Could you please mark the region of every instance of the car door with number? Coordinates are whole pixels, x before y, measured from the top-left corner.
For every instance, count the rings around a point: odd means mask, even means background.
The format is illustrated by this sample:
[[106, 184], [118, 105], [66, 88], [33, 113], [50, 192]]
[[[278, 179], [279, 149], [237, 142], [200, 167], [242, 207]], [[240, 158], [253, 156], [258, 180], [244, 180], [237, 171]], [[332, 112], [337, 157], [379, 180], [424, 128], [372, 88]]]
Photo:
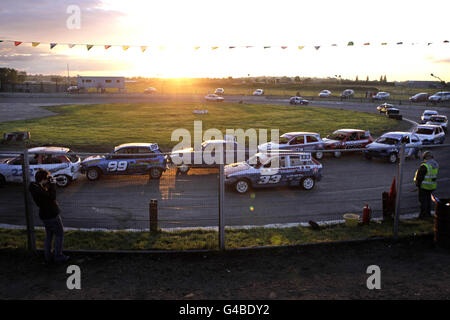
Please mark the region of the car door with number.
[[107, 174], [112, 174], [117, 175], [134, 173], [132, 172], [136, 170], [134, 169], [133, 162], [135, 165], [135, 161], [131, 155], [132, 154], [137, 153], [137, 148], [123, 148], [118, 150], [113, 154], [109, 157], [106, 168]]
[[264, 164], [260, 169], [260, 174], [256, 182], [257, 185], [261, 187], [277, 186], [286, 185], [287, 181], [285, 172], [282, 171], [287, 168], [286, 165], [287, 157], [283, 156], [273, 158]]

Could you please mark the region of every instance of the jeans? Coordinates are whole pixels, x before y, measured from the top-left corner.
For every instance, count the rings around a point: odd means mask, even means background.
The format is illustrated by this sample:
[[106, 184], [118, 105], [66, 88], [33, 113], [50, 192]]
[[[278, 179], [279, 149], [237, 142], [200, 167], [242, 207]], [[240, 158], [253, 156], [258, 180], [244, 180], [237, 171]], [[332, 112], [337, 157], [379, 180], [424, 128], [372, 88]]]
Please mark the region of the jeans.
[[44, 244], [44, 255], [46, 261], [52, 261], [52, 253], [51, 251], [52, 247], [53, 237], [55, 237], [55, 246], [54, 261], [61, 261], [65, 258], [62, 252], [63, 246], [64, 231], [62, 221], [59, 215], [57, 217], [50, 219], [42, 220], [44, 224], [46, 232], [46, 236]]
[[431, 217], [431, 208], [432, 204], [431, 193], [432, 191], [419, 188], [419, 192], [420, 212], [419, 216], [420, 218], [424, 218]]

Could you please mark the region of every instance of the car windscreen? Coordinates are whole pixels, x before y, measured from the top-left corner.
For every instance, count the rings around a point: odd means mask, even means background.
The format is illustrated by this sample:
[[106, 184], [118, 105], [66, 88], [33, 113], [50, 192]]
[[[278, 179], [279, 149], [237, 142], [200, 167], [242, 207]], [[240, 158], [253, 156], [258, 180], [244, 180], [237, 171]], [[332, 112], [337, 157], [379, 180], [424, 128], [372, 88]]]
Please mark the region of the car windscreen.
[[399, 143], [400, 141], [399, 139], [391, 137], [385, 137], [381, 136], [383, 137], [379, 137], [375, 142], [383, 144], [391, 145], [395, 145]]
[[430, 121], [435, 122], [444, 123], [446, 120], [443, 118], [438, 118], [432, 117], [431, 116]]
[[253, 167], [258, 166], [265, 162], [268, 158], [268, 157], [262, 154], [258, 154], [249, 158], [246, 162], [248, 164]]
[[418, 134], [429, 135], [433, 134], [433, 129], [425, 128], [417, 128], [416, 133]]
[[279, 139], [279, 143], [282, 144], [287, 144], [290, 140], [289, 138], [285, 137], [280, 137]]

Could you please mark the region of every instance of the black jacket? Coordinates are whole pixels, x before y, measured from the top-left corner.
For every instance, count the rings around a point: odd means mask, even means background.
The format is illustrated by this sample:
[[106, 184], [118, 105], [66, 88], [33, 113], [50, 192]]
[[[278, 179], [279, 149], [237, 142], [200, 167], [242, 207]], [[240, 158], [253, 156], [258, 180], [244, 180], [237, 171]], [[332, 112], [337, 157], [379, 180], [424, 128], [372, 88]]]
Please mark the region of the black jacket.
[[48, 191], [39, 184], [34, 182], [30, 184], [29, 189], [34, 201], [39, 208], [39, 215], [42, 220], [52, 219], [58, 216], [60, 212], [59, 206], [56, 200], [56, 188], [55, 184], [49, 184]]

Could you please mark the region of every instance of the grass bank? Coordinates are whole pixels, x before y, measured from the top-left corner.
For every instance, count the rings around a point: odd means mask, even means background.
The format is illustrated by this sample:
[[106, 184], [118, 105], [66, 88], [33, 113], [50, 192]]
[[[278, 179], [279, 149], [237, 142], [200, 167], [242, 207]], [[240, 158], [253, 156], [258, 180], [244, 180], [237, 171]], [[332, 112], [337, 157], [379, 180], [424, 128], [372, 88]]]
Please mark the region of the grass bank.
[[[147, 232], [129, 232], [123, 231], [107, 232], [65, 231], [64, 247], [68, 250], [194, 250], [218, 250], [218, 233], [214, 231], [194, 230], [190, 231], [164, 232], [160, 231], [154, 234]], [[393, 232], [393, 226], [392, 222], [377, 223], [372, 221], [370, 225], [348, 227], [344, 224], [324, 226], [319, 230], [314, 230], [309, 227], [272, 228], [232, 229], [226, 229], [226, 248], [233, 248], [290, 245], [360, 239], [368, 239], [376, 237], [391, 237]], [[432, 220], [407, 220], [399, 222], [399, 236], [423, 235], [433, 232], [433, 225]], [[26, 248], [26, 230], [0, 229], [0, 248]], [[45, 232], [41, 230], [36, 230], [36, 243], [39, 248], [43, 247]]]
[[[31, 131], [30, 145], [54, 145], [67, 146], [79, 151], [108, 152], [115, 145], [130, 142], [157, 142], [164, 151], [170, 151], [179, 141], [171, 141], [172, 131], [178, 128], [184, 128], [190, 131], [193, 138], [193, 121], [203, 120], [203, 131], [214, 127], [225, 133], [225, 129], [280, 129], [280, 134], [291, 131], [308, 131], [317, 132], [324, 136], [339, 128], [350, 128], [370, 130], [373, 135], [378, 135], [390, 129], [404, 129], [405, 123], [374, 114], [309, 106], [304, 106], [222, 103], [175, 103], [162, 103], [73, 105], [45, 107], [58, 115], [50, 117], [0, 123], [0, 132], [23, 131]], [[208, 114], [199, 115], [192, 112], [196, 109], [208, 109]]]

